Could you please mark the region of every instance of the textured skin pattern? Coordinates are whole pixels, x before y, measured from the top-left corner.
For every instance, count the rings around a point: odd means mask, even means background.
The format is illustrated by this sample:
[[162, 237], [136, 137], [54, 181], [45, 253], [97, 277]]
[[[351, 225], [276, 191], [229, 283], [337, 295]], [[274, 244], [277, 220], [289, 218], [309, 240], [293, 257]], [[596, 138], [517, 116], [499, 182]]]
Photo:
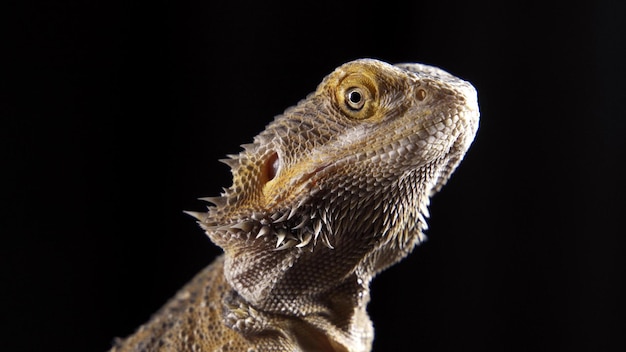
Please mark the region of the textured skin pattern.
[[377, 273], [402, 259], [424, 239], [429, 198], [444, 185], [470, 146], [478, 127], [479, 114], [475, 89], [468, 83], [434, 67], [418, 64], [391, 65], [375, 60], [358, 60], [341, 66], [323, 80], [314, 93], [280, 115], [239, 154], [223, 161], [232, 168], [233, 184], [219, 197], [204, 198], [212, 204], [206, 213], [192, 213], [213, 242], [224, 249], [224, 255], [202, 272], [132, 337], [118, 342], [114, 351], [370, 351], [373, 338], [373, 328], [366, 312], [370, 281]]

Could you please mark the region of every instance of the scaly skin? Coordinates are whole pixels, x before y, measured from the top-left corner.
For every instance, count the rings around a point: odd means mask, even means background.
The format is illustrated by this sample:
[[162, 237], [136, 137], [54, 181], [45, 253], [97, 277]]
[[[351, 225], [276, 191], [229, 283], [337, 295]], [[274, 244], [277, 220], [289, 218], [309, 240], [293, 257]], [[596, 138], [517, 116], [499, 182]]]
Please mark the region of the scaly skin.
[[118, 343], [112, 351], [370, 351], [373, 338], [373, 328], [366, 311], [370, 282], [376, 274], [405, 257], [424, 237], [429, 198], [443, 186], [462, 159], [477, 132], [479, 116], [476, 92], [470, 84], [434, 67], [418, 64], [391, 65], [375, 60], [358, 60], [341, 66], [323, 80], [314, 93], [280, 115], [239, 154], [223, 161], [232, 168], [233, 185], [219, 197], [205, 198], [212, 203], [207, 213], [192, 213], [213, 242], [224, 249], [224, 255], [202, 272], [132, 336]]

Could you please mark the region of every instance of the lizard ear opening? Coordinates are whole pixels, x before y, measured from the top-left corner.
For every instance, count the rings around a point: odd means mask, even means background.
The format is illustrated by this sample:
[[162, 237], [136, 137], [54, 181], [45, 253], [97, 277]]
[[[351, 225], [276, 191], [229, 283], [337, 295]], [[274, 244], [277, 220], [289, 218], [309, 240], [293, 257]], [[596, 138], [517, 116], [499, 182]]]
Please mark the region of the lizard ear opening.
[[264, 163], [262, 169], [262, 183], [264, 184], [274, 179], [278, 173], [280, 166], [280, 159], [277, 152], [272, 152], [267, 158]]

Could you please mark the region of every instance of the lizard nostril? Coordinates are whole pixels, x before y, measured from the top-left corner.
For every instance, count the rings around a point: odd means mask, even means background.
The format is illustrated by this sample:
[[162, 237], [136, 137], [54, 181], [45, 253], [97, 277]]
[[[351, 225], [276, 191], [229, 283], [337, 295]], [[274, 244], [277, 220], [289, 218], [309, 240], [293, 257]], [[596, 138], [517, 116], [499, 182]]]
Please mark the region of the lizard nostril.
[[264, 184], [274, 179], [278, 172], [280, 167], [280, 159], [277, 152], [273, 152], [265, 161], [263, 169], [263, 173], [265, 177], [263, 178]]
[[417, 92], [417, 99], [421, 101], [423, 101], [426, 97], [426, 91], [423, 89], [419, 89]]

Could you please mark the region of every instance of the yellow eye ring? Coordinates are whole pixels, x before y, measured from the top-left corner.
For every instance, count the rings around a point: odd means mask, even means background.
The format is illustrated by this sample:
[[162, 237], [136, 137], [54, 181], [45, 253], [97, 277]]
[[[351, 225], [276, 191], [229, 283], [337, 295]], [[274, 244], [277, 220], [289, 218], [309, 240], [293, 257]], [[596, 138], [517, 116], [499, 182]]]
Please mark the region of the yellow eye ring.
[[339, 107], [349, 118], [361, 120], [371, 117], [375, 112], [378, 102], [378, 91], [375, 82], [369, 77], [360, 73], [355, 73], [345, 77], [339, 84], [336, 90], [336, 97]]

